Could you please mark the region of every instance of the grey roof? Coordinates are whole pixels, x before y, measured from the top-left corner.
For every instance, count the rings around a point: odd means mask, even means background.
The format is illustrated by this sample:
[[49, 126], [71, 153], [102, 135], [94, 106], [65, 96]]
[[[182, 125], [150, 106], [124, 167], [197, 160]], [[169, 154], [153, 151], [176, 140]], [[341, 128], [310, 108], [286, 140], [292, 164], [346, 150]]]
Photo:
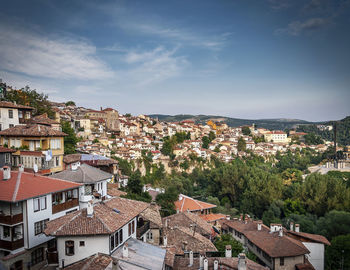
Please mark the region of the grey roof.
[[83, 163], [75, 170], [68, 169], [53, 175], [51, 177], [70, 181], [80, 183], [94, 183], [112, 178], [113, 175], [96, 168]]
[[124, 258], [122, 255], [123, 251], [122, 250], [123, 246], [119, 247], [116, 251], [112, 253], [112, 257], [117, 258], [118, 260], [118, 265], [123, 269], [133, 270], [146, 269], [162, 270], [163, 268], [166, 252], [166, 250], [159, 247], [141, 241], [133, 238], [129, 238], [126, 242], [128, 245], [128, 257]]

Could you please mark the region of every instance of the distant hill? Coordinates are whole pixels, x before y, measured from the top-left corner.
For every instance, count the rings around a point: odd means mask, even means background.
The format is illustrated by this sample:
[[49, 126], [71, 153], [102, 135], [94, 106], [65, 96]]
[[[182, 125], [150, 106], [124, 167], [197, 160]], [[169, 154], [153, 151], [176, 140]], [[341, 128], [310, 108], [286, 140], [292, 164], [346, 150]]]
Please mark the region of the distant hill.
[[189, 115], [187, 114], [173, 115], [151, 114], [150, 117], [159, 119], [161, 121], [172, 122], [176, 122], [186, 120], [192, 120], [198, 123], [204, 124], [210, 120], [214, 121], [218, 121], [226, 123], [229, 127], [235, 127], [254, 124], [258, 127], [260, 127], [272, 130], [283, 130], [287, 129], [294, 128], [301, 124], [301, 125], [320, 124], [320, 123], [309, 122], [304, 120], [279, 118], [277, 119], [254, 119], [256, 120], [248, 119], [233, 118], [221, 116], [207, 115]]
[[[337, 121], [337, 142], [341, 144], [342, 145], [350, 145], [350, 116], [347, 116], [347, 117], [341, 120]], [[321, 130], [317, 128], [316, 124], [313, 124], [309, 125], [301, 125], [298, 127], [298, 131], [300, 131], [310, 133], [315, 133], [315, 134], [320, 136], [324, 139], [329, 141], [333, 141], [334, 139], [334, 133], [332, 129], [332, 131], [326, 130]], [[335, 121], [328, 121], [323, 124], [327, 125], [333, 125]]]

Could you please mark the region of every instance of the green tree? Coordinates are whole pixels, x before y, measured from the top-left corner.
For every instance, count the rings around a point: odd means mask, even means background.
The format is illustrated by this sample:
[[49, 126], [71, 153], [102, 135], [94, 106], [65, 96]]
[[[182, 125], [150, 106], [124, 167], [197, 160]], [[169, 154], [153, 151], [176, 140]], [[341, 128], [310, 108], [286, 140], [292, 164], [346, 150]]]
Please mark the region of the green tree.
[[137, 171], [133, 172], [129, 178], [127, 187], [127, 191], [129, 194], [129, 192], [134, 194], [141, 195], [142, 193], [143, 186], [141, 182], [141, 173], [139, 170], [135, 170]]
[[323, 217], [319, 218], [317, 222], [317, 229], [318, 233], [323, 235], [328, 238], [326, 239], [331, 239], [336, 236], [341, 235], [350, 234], [350, 212], [332, 210]]
[[210, 131], [208, 137], [210, 141], [210, 142], [214, 140], [216, 137], [215, 133], [212, 131]]
[[241, 243], [234, 239], [232, 235], [230, 234], [221, 234], [216, 240], [214, 243], [215, 247], [217, 248], [220, 253], [220, 254], [223, 258], [225, 255], [226, 246], [228, 245], [232, 245], [231, 246], [232, 257], [236, 257], [243, 251], [243, 247]]
[[246, 149], [246, 143], [245, 141], [241, 136], [238, 141], [237, 148], [238, 151], [245, 151]]
[[42, 93], [38, 93], [35, 89], [31, 90], [27, 85], [24, 89], [19, 90], [9, 91], [6, 96], [7, 101], [15, 102], [22, 105], [30, 106], [34, 108], [33, 112], [33, 116], [40, 115], [46, 113], [49, 117], [50, 118], [54, 118], [55, 113], [54, 112], [51, 107], [51, 105], [49, 101], [48, 100], [48, 96]]
[[251, 135], [251, 131], [249, 127], [248, 126], [244, 126], [243, 128], [242, 126], [242, 131], [243, 135], [247, 135], [245, 136]]
[[76, 145], [78, 141], [78, 139], [75, 134], [74, 130], [71, 126], [69, 122], [65, 121], [61, 121], [62, 131], [68, 135], [64, 137], [64, 154], [66, 155], [68, 154], [72, 154], [76, 152]]
[[174, 202], [178, 200], [179, 192], [178, 188], [177, 187], [173, 185], [166, 189], [164, 193], [159, 193], [156, 198], [156, 200], [157, 204], [161, 206], [161, 214], [162, 216], [166, 216], [171, 215], [176, 213]]
[[350, 234], [346, 234], [348, 235], [341, 235], [333, 238], [331, 242], [331, 245], [326, 247], [326, 256], [325, 254], [326, 262], [326, 269], [328, 270], [339, 269], [350, 269]]
[[75, 102], [73, 101], [68, 101], [64, 104], [67, 106], [76, 106]]
[[210, 141], [209, 137], [207, 136], [203, 136], [202, 139], [202, 147], [206, 149], [208, 149]]

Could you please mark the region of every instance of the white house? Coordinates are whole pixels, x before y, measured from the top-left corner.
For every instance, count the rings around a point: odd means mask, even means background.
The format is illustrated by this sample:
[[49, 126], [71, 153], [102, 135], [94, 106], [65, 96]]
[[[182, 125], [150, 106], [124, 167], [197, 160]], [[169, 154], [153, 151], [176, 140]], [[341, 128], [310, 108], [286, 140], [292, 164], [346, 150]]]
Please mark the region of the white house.
[[18, 105], [10, 102], [4, 101], [0, 101], [0, 131], [6, 129], [13, 127], [20, 124], [20, 123], [24, 123], [25, 120], [31, 118], [31, 112], [33, 108], [28, 106]]
[[70, 164], [68, 168], [61, 172], [52, 175], [53, 178], [61, 179], [83, 184], [79, 189], [80, 208], [86, 208], [89, 201], [93, 200], [96, 201], [103, 199], [107, 194], [107, 182], [111, 182], [113, 175], [92, 166], [85, 164], [86, 163], [81, 164], [79, 160], [77, 162]]
[[128, 239], [137, 237], [137, 216], [149, 206], [147, 203], [116, 197], [102, 203], [98, 203], [94, 205], [89, 202], [87, 208], [70, 214], [55, 220], [48, 222], [45, 234], [56, 237], [57, 241], [57, 248], [60, 267], [67, 266], [99, 252], [110, 255], [125, 243]]
[[79, 184], [38, 175], [31, 173], [23, 172], [23, 167], [18, 171], [13, 171], [8, 167], [4, 167], [0, 172], [0, 259], [6, 267], [16, 269], [30, 265], [32, 269], [37, 269], [41, 267], [45, 264], [45, 251], [56, 245], [52, 237], [47, 237], [43, 232], [46, 222], [65, 215], [65, 214], [79, 209], [78, 194]]

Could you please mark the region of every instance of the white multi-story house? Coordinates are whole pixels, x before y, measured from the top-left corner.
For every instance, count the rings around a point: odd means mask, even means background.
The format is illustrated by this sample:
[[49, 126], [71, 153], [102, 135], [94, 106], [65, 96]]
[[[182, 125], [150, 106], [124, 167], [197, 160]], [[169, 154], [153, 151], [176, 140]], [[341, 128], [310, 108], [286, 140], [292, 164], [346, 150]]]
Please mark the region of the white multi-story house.
[[20, 124], [24, 123], [25, 121], [26, 120], [31, 118], [31, 112], [33, 108], [28, 106], [18, 105], [10, 102], [4, 101], [0, 101], [0, 131], [6, 129], [13, 127]]
[[47, 223], [47, 227], [44, 234], [56, 237], [57, 241], [57, 248], [60, 267], [64, 267], [86, 258], [92, 255], [100, 252], [106, 254], [111, 255], [119, 248], [130, 238], [136, 238], [138, 234], [142, 234], [146, 228], [139, 228], [137, 223], [138, 217], [149, 205], [147, 203], [116, 197], [101, 203], [93, 204], [89, 203], [86, 209], [83, 209]]
[[93, 200], [94, 201], [103, 199], [107, 194], [107, 182], [111, 182], [113, 175], [94, 167], [84, 163], [80, 164], [80, 160], [69, 165], [67, 169], [61, 172], [57, 173], [51, 176], [54, 178], [70, 181], [83, 184], [79, 189], [79, 196], [80, 208], [86, 208], [89, 201]]
[[23, 166], [17, 171], [11, 171], [11, 168], [5, 166], [0, 172], [0, 261], [9, 269], [23, 269], [28, 266], [32, 269], [38, 269], [46, 263], [46, 251], [55, 247], [55, 241], [49, 241], [54, 238], [46, 236], [43, 232], [46, 222], [65, 215], [65, 214], [79, 209], [79, 204], [78, 200], [79, 196], [78, 189], [81, 184], [60, 180], [38, 175], [31, 173], [23, 172]]

